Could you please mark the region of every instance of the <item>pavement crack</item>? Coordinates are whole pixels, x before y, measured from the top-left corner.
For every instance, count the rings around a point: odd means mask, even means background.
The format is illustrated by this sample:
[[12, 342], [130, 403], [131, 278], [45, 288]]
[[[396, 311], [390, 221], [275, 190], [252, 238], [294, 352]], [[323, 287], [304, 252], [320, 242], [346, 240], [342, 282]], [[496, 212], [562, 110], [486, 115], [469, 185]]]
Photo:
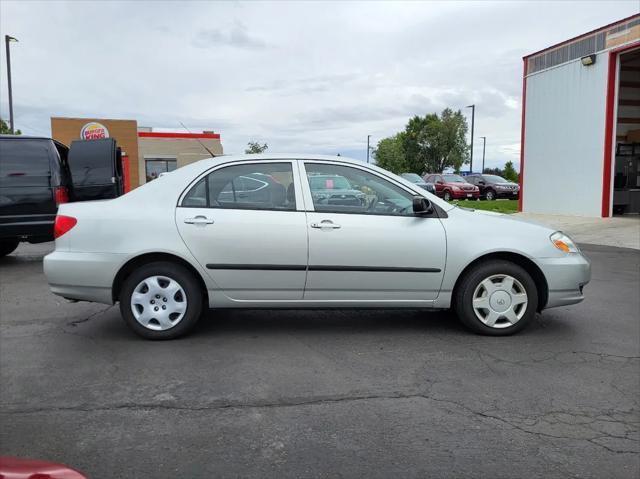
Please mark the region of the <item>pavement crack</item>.
[[97, 316], [106, 312], [114, 306], [115, 305], [110, 305], [105, 308], [94, 312], [83, 318], [77, 320], [71, 321], [67, 323], [68, 326], [77, 327], [79, 324], [87, 322], [93, 318]]

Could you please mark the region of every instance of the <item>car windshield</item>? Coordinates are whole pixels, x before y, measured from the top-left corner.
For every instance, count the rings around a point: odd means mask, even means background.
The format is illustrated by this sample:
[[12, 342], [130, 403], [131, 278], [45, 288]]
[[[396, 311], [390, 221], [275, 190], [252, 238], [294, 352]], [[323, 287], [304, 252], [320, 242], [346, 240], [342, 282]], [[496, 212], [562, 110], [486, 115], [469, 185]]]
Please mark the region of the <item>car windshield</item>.
[[483, 177], [487, 183], [508, 183], [509, 181], [499, 176], [495, 175], [483, 175]]
[[443, 177], [446, 182], [466, 182], [466, 181], [462, 176], [454, 174], [447, 174], [443, 175]]
[[336, 175], [337, 176], [326, 176], [310, 176], [310, 186], [312, 190], [330, 190], [334, 189], [339, 190], [347, 190], [352, 188], [349, 182], [345, 177]]
[[406, 179], [414, 183], [424, 183], [424, 181], [418, 174], [412, 173], [404, 173], [402, 176]]

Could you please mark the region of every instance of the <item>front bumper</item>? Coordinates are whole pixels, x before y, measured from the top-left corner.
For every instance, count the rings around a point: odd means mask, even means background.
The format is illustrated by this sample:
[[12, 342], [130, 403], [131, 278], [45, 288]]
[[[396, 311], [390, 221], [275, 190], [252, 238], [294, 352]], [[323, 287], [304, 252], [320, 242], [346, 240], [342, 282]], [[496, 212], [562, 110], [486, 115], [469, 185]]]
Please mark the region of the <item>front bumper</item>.
[[451, 191], [451, 197], [454, 199], [461, 199], [470, 198], [475, 199], [479, 197], [479, 191]]
[[583, 289], [586, 284], [588, 284], [591, 278], [591, 262], [580, 253], [571, 253], [561, 257], [553, 258], [544, 258], [538, 259], [538, 263], [547, 281], [548, 289], [548, 297], [545, 305], [543, 309], [574, 304], [581, 302], [584, 298]]
[[501, 191], [496, 191], [496, 196], [497, 198], [510, 199], [519, 199], [520, 193], [519, 195], [519, 190], [503, 190]]

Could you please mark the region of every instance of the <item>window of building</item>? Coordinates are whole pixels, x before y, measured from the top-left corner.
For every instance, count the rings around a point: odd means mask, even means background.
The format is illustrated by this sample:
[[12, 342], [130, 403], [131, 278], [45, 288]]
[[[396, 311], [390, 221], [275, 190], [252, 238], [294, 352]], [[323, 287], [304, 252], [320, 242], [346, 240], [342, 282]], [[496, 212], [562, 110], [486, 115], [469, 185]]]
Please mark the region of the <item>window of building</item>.
[[176, 159], [160, 158], [152, 158], [150, 159], [145, 159], [146, 181], [148, 182], [158, 178], [160, 174], [173, 171], [177, 168], [177, 163]]

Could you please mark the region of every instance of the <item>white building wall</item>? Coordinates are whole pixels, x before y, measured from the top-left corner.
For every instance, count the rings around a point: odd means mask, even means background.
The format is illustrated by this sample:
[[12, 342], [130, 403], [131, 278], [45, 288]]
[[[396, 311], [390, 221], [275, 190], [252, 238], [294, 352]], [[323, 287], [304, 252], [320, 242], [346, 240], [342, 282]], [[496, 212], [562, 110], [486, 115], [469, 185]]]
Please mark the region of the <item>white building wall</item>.
[[527, 76], [526, 95], [524, 148], [523, 207], [524, 212], [600, 217], [601, 213], [606, 99], [608, 64], [608, 51], [597, 55], [596, 64], [586, 67], [578, 60]]

